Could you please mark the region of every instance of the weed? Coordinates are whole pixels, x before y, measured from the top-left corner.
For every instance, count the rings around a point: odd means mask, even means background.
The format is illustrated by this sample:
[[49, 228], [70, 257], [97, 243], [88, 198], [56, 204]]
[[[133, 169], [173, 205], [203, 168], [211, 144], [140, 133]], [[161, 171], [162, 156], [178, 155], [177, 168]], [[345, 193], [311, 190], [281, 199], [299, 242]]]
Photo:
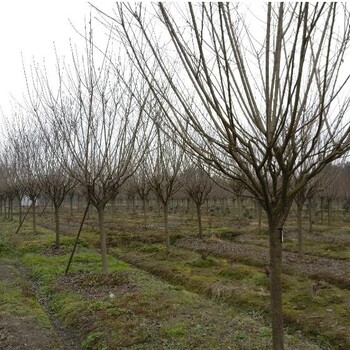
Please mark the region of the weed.
[[199, 258], [191, 261], [189, 262], [188, 263], [189, 266], [198, 267], [209, 267], [216, 266], [217, 264], [217, 263], [213, 258], [209, 257], [204, 259], [203, 258]]
[[184, 326], [183, 324], [177, 324], [165, 329], [165, 333], [170, 337], [182, 337], [185, 335], [185, 331]]
[[87, 338], [83, 341], [82, 348], [84, 350], [93, 350], [91, 349], [100, 350], [107, 350], [107, 347], [104, 341], [100, 342], [105, 338], [105, 334], [101, 332], [92, 332], [88, 334]]

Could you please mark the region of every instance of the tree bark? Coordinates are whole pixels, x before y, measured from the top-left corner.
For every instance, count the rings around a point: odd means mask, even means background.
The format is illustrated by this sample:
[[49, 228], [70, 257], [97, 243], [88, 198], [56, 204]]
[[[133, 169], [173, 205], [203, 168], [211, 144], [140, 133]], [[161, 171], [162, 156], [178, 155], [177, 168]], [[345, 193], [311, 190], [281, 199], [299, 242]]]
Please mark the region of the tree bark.
[[297, 222], [298, 240], [298, 250], [299, 256], [301, 256], [303, 255], [302, 238], [302, 214], [303, 206], [301, 205], [297, 205]]
[[60, 231], [59, 214], [59, 207], [55, 202], [54, 204], [54, 208], [55, 226], [55, 249], [59, 250], [60, 248]]
[[270, 268], [271, 272], [270, 279], [270, 287], [271, 309], [272, 330], [273, 350], [284, 350], [283, 333], [283, 322], [282, 299], [282, 278], [281, 280], [282, 272], [282, 244], [280, 236], [279, 221], [273, 218], [269, 218], [270, 251]]
[[147, 217], [146, 202], [146, 198], [142, 198], [142, 202], [143, 218], [144, 230], [147, 230]]
[[203, 236], [202, 228], [201, 211], [201, 206], [198, 202], [196, 205], [197, 213], [198, 224], [199, 232], [199, 236], [202, 240]]
[[310, 199], [308, 203], [309, 205], [309, 233], [313, 233], [313, 204], [311, 200]]
[[325, 198], [321, 197], [321, 205], [320, 203], [321, 207], [321, 223], [323, 226], [324, 222], [324, 199]]
[[73, 216], [73, 200], [74, 196], [69, 196], [70, 200], [70, 215]]
[[163, 206], [164, 216], [164, 220], [165, 230], [166, 248], [166, 253], [169, 253], [170, 251], [170, 238], [168, 226], [168, 206], [167, 204]]
[[104, 225], [104, 207], [101, 207], [97, 209], [98, 213], [99, 226], [100, 238], [101, 260], [102, 258], [102, 273], [106, 274], [108, 272], [107, 263], [107, 240], [106, 233]]
[[19, 223], [21, 223], [22, 219], [22, 207], [21, 202], [22, 198], [21, 197], [17, 197], [18, 201], [18, 211], [19, 219]]
[[32, 215], [33, 230], [33, 234], [36, 234], [37, 233], [36, 224], [36, 199], [32, 199], [32, 205], [33, 203], [32, 208], [33, 208]]
[[332, 204], [332, 200], [333, 199], [329, 198], [327, 200], [327, 222], [328, 226], [331, 226], [331, 220]]

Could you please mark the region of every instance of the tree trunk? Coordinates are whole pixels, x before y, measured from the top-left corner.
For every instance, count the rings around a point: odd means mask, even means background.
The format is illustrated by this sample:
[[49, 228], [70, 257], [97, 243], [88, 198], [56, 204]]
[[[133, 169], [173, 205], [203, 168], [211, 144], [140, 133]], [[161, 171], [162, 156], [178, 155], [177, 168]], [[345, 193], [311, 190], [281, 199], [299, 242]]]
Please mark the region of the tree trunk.
[[33, 234], [36, 234], [37, 233], [36, 224], [36, 199], [32, 199], [32, 204], [33, 204], [32, 208], [33, 208], [32, 212], [32, 216], [33, 230]]
[[332, 205], [332, 199], [330, 198], [328, 199], [327, 200], [327, 220], [328, 226], [331, 226], [331, 221]]
[[55, 249], [59, 250], [60, 248], [60, 231], [59, 214], [59, 207], [55, 202], [54, 204], [54, 208], [55, 226]]
[[146, 198], [142, 198], [142, 202], [143, 216], [144, 226], [144, 230], [147, 230], [147, 218], [146, 203]]
[[166, 245], [166, 253], [169, 253], [170, 251], [170, 238], [168, 226], [168, 206], [167, 204], [163, 206], [164, 216], [165, 231]]
[[262, 223], [262, 208], [260, 204], [261, 203], [257, 203], [258, 209], [258, 232], [261, 233]]
[[303, 255], [302, 238], [302, 215], [303, 205], [297, 205], [297, 222], [298, 240], [298, 250], [299, 256], [301, 256]]
[[21, 223], [22, 219], [22, 207], [21, 203], [22, 199], [19, 195], [17, 198], [18, 202], [18, 209], [19, 223]]
[[106, 233], [104, 225], [104, 207], [101, 207], [97, 209], [98, 213], [99, 229], [100, 235], [100, 247], [101, 251], [102, 267], [102, 273], [106, 273], [108, 272], [107, 265], [107, 240]]
[[270, 287], [271, 309], [272, 331], [273, 350], [284, 350], [283, 333], [283, 322], [282, 299], [282, 281], [281, 277], [282, 273], [282, 245], [279, 227], [279, 221], [274, 218], [269, 218], [270, 251], [270, 268], [271, 272], [270, 279]]
[[197, 203], [196, 204], [197, 214], [198, 224], [199, 232], [199, 236], [202, 240], [203, 236], [202, 228], [201, 211], [201, 204]]
[[240, 197], [237, 197], [237, 210], [238, 216], [239, 226], [241, 221], [242, 215], [242, 201]]
[[309, 207], [309, 233], [313, 233], [313, 205], [312, 200], [310, 200], [308, 201]]
[[13, 219], [13, 197], [10, 197], [9, 200], [9, 221], [12, 221]]
[[4, 202], [4, 217], [6, 221], [8, 217], [7, 210], [8, 210], [7, 207], [7, 200], [5, 197]]
[[321, 204], [320, 202], [321, 208], [321, 223], [323, 226], [324, 222], [324, 199], [325, 198], [321, 197]]
[[70, 216], [73, 216], [73, 200], [74, 196], [70, 196], [69, 199], [70, 197]]

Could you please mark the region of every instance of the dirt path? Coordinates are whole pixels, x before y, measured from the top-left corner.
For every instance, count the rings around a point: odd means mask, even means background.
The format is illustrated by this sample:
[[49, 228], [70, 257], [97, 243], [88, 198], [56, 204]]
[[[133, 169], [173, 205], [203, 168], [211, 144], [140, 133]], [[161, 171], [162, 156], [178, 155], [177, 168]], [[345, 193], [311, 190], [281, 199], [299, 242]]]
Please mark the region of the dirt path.
[[14, 261], [0, 259], [0, 350], [80, 350], [82, 346], [78, 343], [76, 338], [56, 321], [52, 321], [47, 311], [38, 301], [36, 297], [35, 292], [26, 277], [16, 266]]

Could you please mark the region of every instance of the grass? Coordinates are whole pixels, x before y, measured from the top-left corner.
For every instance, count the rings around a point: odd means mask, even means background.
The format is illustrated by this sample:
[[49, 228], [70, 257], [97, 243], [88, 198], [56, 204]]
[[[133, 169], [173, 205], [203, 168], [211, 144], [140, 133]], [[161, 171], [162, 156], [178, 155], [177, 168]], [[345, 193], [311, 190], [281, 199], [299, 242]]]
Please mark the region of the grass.
[[10, 315], [13, 316], [27, 318], [32, 318], [37, 322], [38, 322], [44, 327], [50, 328], [50, 322], [48, 317], [37, 300], [32, 287], [26, 279], [21, 275], [20, 271], [16, 268], [17, 262], [14, 260], [0, 258], [0, 262], [2, 271], [7, 270], [7, 273], [13, 276], [10, 278], [2, 277], [0, 285], [0, 316]]
[[[79, 330], [83, 338], [83, 349], [108, 349], [127, 347], [133, 349], [201, 349], [201, 344], [205, 344], [205, 348], [220, 349], [226, 346], [235, 349], [271, 349], [271, 333], [268, 320], [269, 308], [269, 280], [264, 273], [263, 266], [258, 260], [250, 259], [232, 260], [212, 254], [208, 256], [198, 251], [176, 247], [167, 255], [164, 250], [164, 233], [156, 212], [149, 217], [147, 232], [142, 229], [142, 215], [126, 215], [118, 210], [117, 221], [107, 216], [109, 236], [109, 273], [105, 279], [99, 272], [101, 268], [100, 256], [93, 247], [98, 247], [99, 238], [95, 226], [85, 227], [71, 271], [66, 280], [62, 277], [74, 239], [70, 233], [62, 237], [62, 248], [60, 254], [51, 254], [54, 237], [49, 224], [34, 237], [30, 233], [30, 224], [21, 234], [0, 246], [5, 251], [12, 245], [33, 279], [39, 283], [41, 293], [47, 297], [53, 312], [67, 324]], [[302, 274], [289, 271], [283, 277], [285, 323], [289, 330], [286, 335], [286, 349], [314, 349], [325, 348], [344, 349], [349, 345], [348, 336], [342, 328], [350, 328], [348, 317], [350, 292], [331, 283], [313, 295], [311, 291], [313, 280]], [[223, 239], [244, 241], [254, 245], [267, 246], [267, 235], [263, 232], [259, 234], [253, 226], [237, 227], [237, 220], [231, 220], [227, 213], [211, 212], [209, 233]], [[171, 232], [176, 239], [197, 234], [195, 220], [179, 220], [179, 214], [170, 214]], [[339, 249], [340, 243], [320, 242], [315, 243], [313, 255], [329, 254], [343, 260], [348, 259], [345, 249]], [[288, 238], [285, 246], [288, 251], [295, 249], [296, 240]], [[88, 224], [92, 224], [95, 218], [92, 211]], [[343, 229], [339, 230], [339, 237], [348, 234]], [[309, 249], [309, 242], [305, 240], [305, 250]]]

